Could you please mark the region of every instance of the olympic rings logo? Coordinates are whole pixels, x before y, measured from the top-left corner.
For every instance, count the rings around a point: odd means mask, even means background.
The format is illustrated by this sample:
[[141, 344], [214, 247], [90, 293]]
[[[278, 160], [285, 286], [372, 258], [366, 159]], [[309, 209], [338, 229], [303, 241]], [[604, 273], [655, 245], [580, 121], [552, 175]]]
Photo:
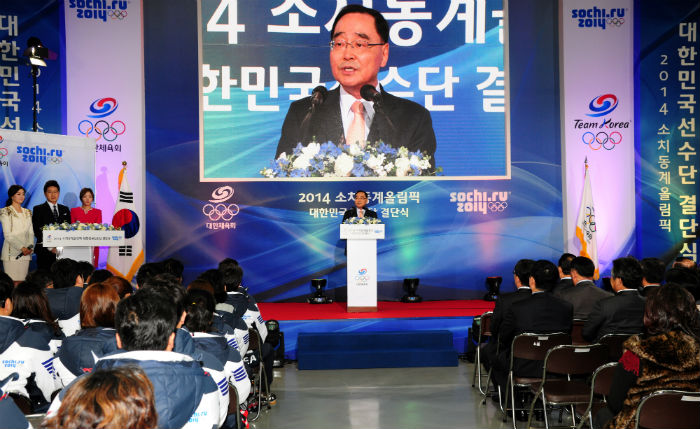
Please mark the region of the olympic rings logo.
[[588, 226], [587, 230], [591, 232], [592, 233], [597, 231], [597, 228], [595, 220], [595, 215], [593, 207], [587, 206], [586, 208], [585, 217], [587, 220]]
[[59, 157], [51, 157], [47, 159], [49, 163], [56, 165], [61, 163], [62, 161], [63, 160]]
[[354, 276], [354, 280], [360, 282], [367, 282], [369, 280], [369, 276]]
[[488, 209], [492, 212], [502, 212], [508, 207], [508, 203], [506, 202], [501, 202], [495, 201], [497, 202], [488, 202], [488, 206], [487, 204]]
[[220, 203], [215, 205], [209, 203], [203, 206], [202, 213], [206, 216], [208, 216], [211, 221], [217, 221], [221, 220], [225, 221], [229, 221], [238, 214], [240, 210], [238, 205], [234, 204], [226, 204]]
[[0, 159], [6, 157], [8, 154], [9, 153], [7, 148], [1, 147], [0, 150]]
[[[607, 150], [611, 150], [615, 148], [622, 140], [622, 136], [620, 132], [615, 131], [609, 134], [601, 131], [594, 135], [592, 132], [586, 132], [582, 135], [582, 139], [583, 143], [589, 146], [593, 150], [599, 150], [601, 147]], [[593, 146], [597, 144], [597, 148]]]
[[123, 121], [119, 120], [113, 121], [111, 124], [104, 120], [97, 121], [94, 125], [90, 120], [83, 120], [78, 125], [78, 131], [87, 137], [94, 131], [98, 134], [97, 141], [103, 138], [107, 141], [112, 142], [119, 136], [124, 134], [126, 130], [126, 127]]
[[116, 19], [123, 20], [128, 14], [126, 10], [113, 10], [110, 14], [110, 16], [112, 19]]
[[612, 17], [614, 18], [608, 18], [607, 23], [610, 24], [614, 25], [618, 27], [619, 27], [624, 24], [625, 21], [624, 18]]

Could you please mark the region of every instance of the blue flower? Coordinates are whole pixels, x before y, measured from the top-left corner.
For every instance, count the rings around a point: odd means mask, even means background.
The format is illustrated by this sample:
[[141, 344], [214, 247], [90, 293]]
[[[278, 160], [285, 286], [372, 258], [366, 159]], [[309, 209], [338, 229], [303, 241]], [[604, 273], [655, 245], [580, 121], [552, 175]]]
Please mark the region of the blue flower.
[[300, 143], [299, 142], [293, 150], [293, 154], [296, 156], [300, 155], [303, 147], [304, 146]]
[[386, 154], [396, 155], [398, 151], [394, 148], [382, 142], [379, 146], [378, 148], [379, 152]]
[[289, 173], [289, 177], [309, 177], [310, 174], [309, 173], [308, 169], [294, 169]]
[[365, 175], [365, 170], [364, 166], [360, 163], [355, 163], [353, 168], [351, 172], [351, 175], [355, 177], [361, 177]]

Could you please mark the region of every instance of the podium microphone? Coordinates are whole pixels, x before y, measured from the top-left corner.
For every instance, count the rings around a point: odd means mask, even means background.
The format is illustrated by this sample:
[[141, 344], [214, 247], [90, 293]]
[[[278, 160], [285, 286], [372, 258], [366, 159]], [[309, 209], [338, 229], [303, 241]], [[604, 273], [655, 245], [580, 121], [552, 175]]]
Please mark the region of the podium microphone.
[[319, 85], [313, 89], [311, 96], [311, 105], [309, 109], [301, 123], [302, 129], [306, 125], [309, 120], [318, 107], [324, 103], [328, 93], [327, 89], [323, 85]]
[[367, 101], [371, 101], [374, 107], [377, 112], [381, 113], [388, 123], [392, 131], [396, 131], [395, 130], [394, 124], [383, 109], [382, 98], [381, 94], [373, 85], [366, 84], [361, 88], [360, 95]]
[[[23, 256], [23, 252], [20, 252], [16, 257], [15, 259], [18, 259]], [[27, 246], [27, 249], [32, 250], [34, 247], [34, 245], [31, 245]]]

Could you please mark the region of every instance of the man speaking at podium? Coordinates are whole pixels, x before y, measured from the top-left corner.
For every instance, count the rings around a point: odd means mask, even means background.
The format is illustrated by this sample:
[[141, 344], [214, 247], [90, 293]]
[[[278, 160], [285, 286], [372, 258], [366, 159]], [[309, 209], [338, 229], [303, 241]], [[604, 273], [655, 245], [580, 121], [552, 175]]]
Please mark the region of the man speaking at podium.
[[377, 76], [380, 68], [387, 64], [389, 53], [389, 25], [380, 12], [355, 4], [345, 6], [337, 15], [331, 31], [330, 65], [334, 78], [340, 83], [340, 87], [328, 92], [322, 85], [316, 88], [311, 96], [292, 103], [285, 118], [275, 158], [285, 151], [289, 155], [299, 143], [306, 145], [313, 141], [320, 143], [331, 141], [337, 144], [346, 143], [359, 143], [363, 148], [366, 141], [374, 142], [381, 141], [395, 148], [405, 146], [410, 152], [421, 151], [431, 156], [431, 166], [435, 166], [436, 141], [430, 114], [427, 109], [414, 102], [394, 96], [384, 91], [379, 84]]
[[343, 218], [343, 222], [350, 218], [356, 217], [361, 218], [365, 217], [370, 218], [377, 218], [377, 213], [374, 211], [366, 208], [368, 201], [368, 196], [366, 192], [362, 190], [357, 190], [354, 196], [355, 207], [349, 209], [345, 211]]

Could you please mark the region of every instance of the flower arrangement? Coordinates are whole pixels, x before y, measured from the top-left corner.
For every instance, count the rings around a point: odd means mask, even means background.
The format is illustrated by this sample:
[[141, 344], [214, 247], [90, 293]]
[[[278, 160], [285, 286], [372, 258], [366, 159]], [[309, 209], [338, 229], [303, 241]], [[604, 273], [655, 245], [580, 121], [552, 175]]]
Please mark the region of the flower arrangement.
[[96, 223], [84, 223], [78, 222], [72, 223], [64, 222], [59, 224], [57, 223], [50, 224], [42, 226], [42, 230], [60, 231], [112, 231], [121, 230], [121, 228], [115, 227], [112, 225], [106, 223], [102, 224]]
[[367, 225], [378, 224], [382, 224], [383, 222], [378, 218], [363, 217], [363, 218], [356, 217], [352, 217], [347, 219], [342, 223], [347, 224]]
[[291, 154], [281, 153], [277, 159], [271, 161], [270, 167], [261, 169], [260, 174], [266, 178], [289, 177], [397, 177], [437, 175], [443, 168], [432, 169], [430, 162], [431, 157], [423, 152], [411, 152], [404, 146], [397, 149], [382, 142], [372, 143], [368, 141], [363, 149], [357, 144], [345, 144], [337, 145], [333, 142], [319, 143], [314, 142], [304, 146], [300, 143], [296, 146]]

